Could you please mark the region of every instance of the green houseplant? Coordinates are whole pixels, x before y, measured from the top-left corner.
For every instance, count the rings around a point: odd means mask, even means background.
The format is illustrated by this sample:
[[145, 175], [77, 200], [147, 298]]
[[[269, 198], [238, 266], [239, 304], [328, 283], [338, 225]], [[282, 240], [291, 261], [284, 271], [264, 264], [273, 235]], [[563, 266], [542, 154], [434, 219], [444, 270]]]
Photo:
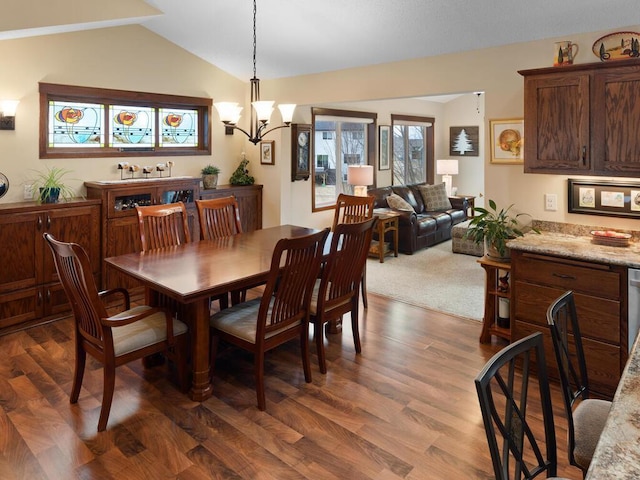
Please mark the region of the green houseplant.
[[[508, 248], [505, 243], [511, 239], [524, 235], [520, 222], [517, 220], [522, 216], [530, 216], [525, 213], [519, 213], [513, 216], [509, 215], [509, 211], [513, 206], [513, 204], [506, 208], [498, 209], [494, 200], [489, 200], [489, 208], [476, 207], [475, 212], [480, 214], [473, 217], [469, 223], [469, 227], [464, 236], [478, 243], [484, 242], [486, 255], [500, 261], [508, 261], [510, 257]], [[530, 228], [533, 232], [540, 233], [536, 228]]]
[[57, 203], [59, 198], [68, 199], [74, 197], [74, 191], [65, 183], [64, 178], [71, 171], [53, 166], [47, 167], [46, 171], [38, 172], [32, 182], [32, 187], [34, 199], [41, 203]]
[[220, 174], [220, 169], [216, 166], [209, 164], [202, 168], [201, 172], [203, 181], [203, 185], [205, 189], [212, 189], [217, 187], [218, 177], [219, 172]]

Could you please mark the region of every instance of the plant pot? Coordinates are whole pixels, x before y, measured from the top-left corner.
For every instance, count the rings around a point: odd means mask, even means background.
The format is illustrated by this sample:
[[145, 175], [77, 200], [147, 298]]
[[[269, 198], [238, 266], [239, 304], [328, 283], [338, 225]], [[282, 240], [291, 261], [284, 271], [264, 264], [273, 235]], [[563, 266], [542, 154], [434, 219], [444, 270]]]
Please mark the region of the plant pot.
[[40, 203], [57, 203], [59, 198], [60, 188], [55, 188], [39, 188], [40, 195], [39, 193], [39, 199]]
[[508, 263], [510, 262], [510, 249], [507, 247], [504, 255], [501, 255], [498, 250], [494, 245], [489, 243], [485, 237], [484, 244], [484, 249], [485, 255], [491, 259], [499, 262]]
[[203, 185], [204, 189], [214, 189], [217, 187], [218, 179], [218, 174], [206, 174], [208, 175], [203, 175], [202, 180], [203, 178]]

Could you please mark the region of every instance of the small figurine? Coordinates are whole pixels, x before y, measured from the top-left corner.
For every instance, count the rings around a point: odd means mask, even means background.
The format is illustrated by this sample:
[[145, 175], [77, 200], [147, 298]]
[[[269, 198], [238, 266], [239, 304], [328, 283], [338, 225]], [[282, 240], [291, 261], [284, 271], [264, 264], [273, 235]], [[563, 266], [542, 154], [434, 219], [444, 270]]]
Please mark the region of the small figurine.
[[498, 284], [497, 289], [499, 292], [503, 292], [505, 293], [509, 291], [509, 272], [507, 271], [504, 276], [498, 278]]
[[237, 169], [233, 173], [230, 179], [230, 185], [252, 185], [255, 181], [254, 177], [250, 176], [248, 171], [247, 166], [249, 162], [245, 157], [243, 152], [241, 161]]

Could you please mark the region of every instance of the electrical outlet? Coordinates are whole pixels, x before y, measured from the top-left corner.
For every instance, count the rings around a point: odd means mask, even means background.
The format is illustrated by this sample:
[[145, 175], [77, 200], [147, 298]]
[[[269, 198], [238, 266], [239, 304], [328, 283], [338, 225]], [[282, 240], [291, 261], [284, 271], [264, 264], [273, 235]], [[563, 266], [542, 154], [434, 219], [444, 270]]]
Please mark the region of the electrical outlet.
[[33, 197], [33, 185], [26, 185], [25, 183], [24, 187], [23, 196], [24, 200], [31, 200]]
[[546, 194], [544, 195], [545, 199], [545, 210], [548, 211], [557, 211], [557, 195], [555, 194]]

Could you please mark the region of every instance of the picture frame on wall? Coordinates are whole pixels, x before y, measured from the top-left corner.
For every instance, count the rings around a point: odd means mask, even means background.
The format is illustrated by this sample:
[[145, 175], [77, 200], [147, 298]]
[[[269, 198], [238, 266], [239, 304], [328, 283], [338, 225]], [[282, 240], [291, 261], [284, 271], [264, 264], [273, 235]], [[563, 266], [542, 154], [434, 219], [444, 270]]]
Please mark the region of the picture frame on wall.
[[586, 180], [569, 178], [568, 183], [568, 213], [574, 213], [629, 218], [640, 218], [640, 182], [611, 180]]
[[479, 126], [450, 126], [450, 156], [479, 156]]
[[260, 163], [266, 165], [275, 165], [275, 150], [274, 152], [275, 145], [275, 141], [260, 141]]
[[380, 125], [379, 128], [379, 164], [378, 169], [382, 171], [383, 170], [390, 170], [391, 142], [391, 127], [388, 125]]
[[515, 119], [510, 119], [490, 120], [490, 131], [491, 153], [490, 163], [495, 164], [524, 164], [524, 119], [520, 118]]
[[307, 181], [310, 175], [311, 157], [311, 144], [312, 140], [310, 124], [292, 124], [291, 146], [292, 170], [291, 175], [292, 181], [303, 180]]

